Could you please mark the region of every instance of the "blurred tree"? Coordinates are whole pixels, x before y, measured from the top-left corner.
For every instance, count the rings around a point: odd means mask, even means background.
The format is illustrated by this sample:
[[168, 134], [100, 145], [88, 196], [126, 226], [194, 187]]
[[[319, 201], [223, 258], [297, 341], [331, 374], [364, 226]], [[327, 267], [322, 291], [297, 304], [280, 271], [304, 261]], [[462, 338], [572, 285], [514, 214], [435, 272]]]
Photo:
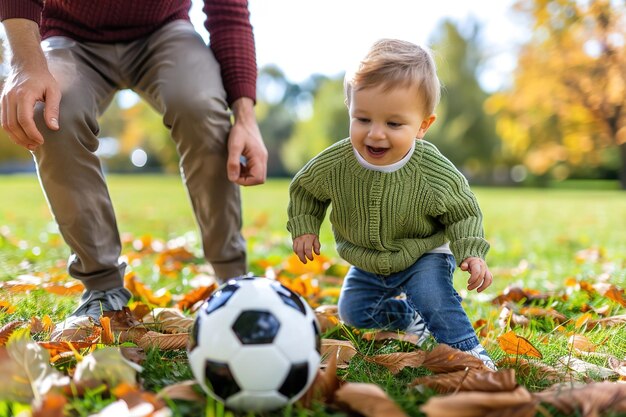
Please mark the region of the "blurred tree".
[[436, 110], [438, 118], [427, 135], [426, 139], [436, 144], [441, 151], [472, 180], [484, 182], [492, 182], [494, 167], [498, 167], [500, 151], [500, 140], [496, 133], [493, 118], [485, 113], [484, 104], [488, 95], [479, 84], [478, 77], [488, 53], [482, 48], [480, 27], [477, 22], [467, 21], [461, 27], [449, 20], [444, 20], [434, 32], [431, 42], [438, 68], [438, 74], [443, 85], [441, 102]]
[[621, 186], [626, 188], [626, 2], [613, 0], [518, 0], [514, 7], [532, 21], [532, 35], [521, 51], [513, 87], [509, 91], [494, 95], [487, 103], [488, 110], [498, 116], [497, 129], [504, 141], [504, 153], [521, 160], [533, 174], [554, 177], [561, 179], [568, 177], [573, 169], [605, 167], [612, 162], [619, 164], [614, 153], [606, 150], [618, 148], [621, 159]]
[[303, 94], [303, 90], [299, 85], [290, 83], [286, 78], [283, 72], [276, 66], [265, 66], [259, 70], [258, 85], [258, 93], [256, 110], [259, 126], [268, 151], [268, 176], [274, 177], [287, 175], [280, 154], [280, 150], [285, 142], [292, 134], [297, 116], [296, 105], [299, 95]]
[[349, 135], [349, 121], [347, 109], [344, 102], [343, 89], [343, 77], [336, 79], [318, 76], [311, 79], [313, 86], [308, 90], [312, 92], [312, 105], [311, 112], [302, 111], [297, 122], [293, 133], [283, 148], [281, 153], [283, 162], [290, 173], [295, 173], [311, 158], [333, 143]]

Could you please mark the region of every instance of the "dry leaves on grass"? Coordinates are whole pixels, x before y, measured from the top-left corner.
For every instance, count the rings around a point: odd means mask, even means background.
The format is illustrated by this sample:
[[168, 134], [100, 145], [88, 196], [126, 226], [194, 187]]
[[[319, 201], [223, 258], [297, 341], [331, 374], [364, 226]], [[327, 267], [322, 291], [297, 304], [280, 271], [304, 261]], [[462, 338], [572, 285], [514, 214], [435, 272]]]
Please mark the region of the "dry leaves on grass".
[[511, 391], [515, 389], [518, 385], [515, 378], [515, 371], [511, 369], [505, 369], [494, 372], [479, 371], [475, 369], [468, 369], [465, 371], [459, 371], [420, 377], [413, 380], [410, 386], [421, 386], [433, 389], [440, 393], [451, 393], [459, 391], [473, 391], [494, 392]]
[[516, 355], [524, 355], [536, 357], [541, 359], [543, 356], [539, 350], [532, 345], [532, 343], [525, 338], [517, 335], [512, 330], [496, 338], [501, 349], [508, 354]]
[[370, 356], [365, 356], [364, 359], [369, 362], [384, 366], [392, 373], [396, 374], [406, 367], [411, 367], [416, 368], [422, 366], [426, 357], [426, 352], [422, 351], [417, 351], [413, 352], [399, 352], [388, 354], [382, 354]]
[[531, 417], [535, 417], [535, 405], [536, 401], [528, 391], [522, 387], [518, 387], [512, 391], [500, 392], [461, 392], [454, 395], [431, 397], [420, 409], [429, 417], [485, 417], [483, 416]]
[[492, 372], [484, 364], [481, 360], [469, 354], [444, 344], [439, 344], [431, 351], [427, 352], [422, 366], [435, 373], [447, 373], [449, 372], [464, 371], [466, 368]]
[[366, 417], [405, 417], [407, 416], [397, 404], [392, 400], [388, 396], [380, 387], [374, 384], [358, 383], [346, 383], [338, 389], [335, 395], [337, 405], [341, 405]]
[[541, 392], [535, 393], [533, 396], [542, 402], [551, 404], [563, 412], [569, 415], [582, 415], [582, 417], [596, 417], [608, 412], [626, 412], [626, 384], [622, 384], [609, 382], [596, 382], [577, 387], [558, 385]]

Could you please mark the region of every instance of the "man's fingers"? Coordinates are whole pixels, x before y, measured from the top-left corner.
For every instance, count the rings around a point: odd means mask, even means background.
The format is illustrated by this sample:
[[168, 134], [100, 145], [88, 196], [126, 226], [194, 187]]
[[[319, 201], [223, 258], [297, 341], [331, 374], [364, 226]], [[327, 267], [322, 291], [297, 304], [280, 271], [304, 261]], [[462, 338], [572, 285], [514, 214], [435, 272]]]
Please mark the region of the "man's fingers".
[[61, 97], [61, 93], [56, 89], [49, 89], [46, 94], [46, 98], [44, 110], [44, 118], [47, 125], [49, 129], [54, 130], [59, 130], [59, 112]]
[[227, 171], [228, 177], [231, 182], [235, 182], [239, 183], [240, 174], [243, 168], [240, 159], [241, 155], [241, 151], [234, 150], [229, 148], [229, 155], [227, 165]]
[[320, 255], [320, 251], [321, 247], [318, 236], [316, 237], [313, 243], [314, 250], [317, 255]]
[[19, 105], [16, 110], [17, 121], [19, 126], [27, 137], [29, 142], [37, 144], [42, 144], [44, 141], [43, 137], [39, 131], [34, 121], [34, 110], [35, 100], [27, 100], [26, 102]]

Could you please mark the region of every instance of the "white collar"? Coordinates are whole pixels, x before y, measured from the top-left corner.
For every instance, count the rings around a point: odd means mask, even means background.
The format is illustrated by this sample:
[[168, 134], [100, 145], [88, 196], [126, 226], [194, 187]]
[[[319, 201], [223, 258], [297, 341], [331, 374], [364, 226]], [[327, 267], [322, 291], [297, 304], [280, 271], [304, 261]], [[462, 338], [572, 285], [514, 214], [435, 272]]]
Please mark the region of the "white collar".
[[413, 141], [412, 147], [402, 159], [394, 163], [387, 165], [382, 166], [369, 163], [361, 154], [353, 147], [354, 154], [360, 165], [362, 165], [364, 168], [376, 171], [390, 173], [398, 170], [404, 166], [409, 160], [414, 152], [416, 144], [416, 141]]

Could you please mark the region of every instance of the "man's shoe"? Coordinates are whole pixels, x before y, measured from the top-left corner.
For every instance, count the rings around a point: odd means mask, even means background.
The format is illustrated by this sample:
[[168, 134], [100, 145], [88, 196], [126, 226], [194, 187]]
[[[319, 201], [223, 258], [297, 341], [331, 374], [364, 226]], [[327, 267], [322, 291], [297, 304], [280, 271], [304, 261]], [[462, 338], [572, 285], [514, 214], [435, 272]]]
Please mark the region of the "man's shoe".
[[105, 311], [117, 311], [121, 310], [126, 306], [132, 295], [126, 288], [122, 287], [106, 291], [92, 290], [86, 290], [81, 297], [79, 306], [63, 321], [57, 324], [50, 337], [52, 341], [59, 340], [81, 340], [87, 335], [91, 333], [94, 325], [100, 325], [100, 318]]

